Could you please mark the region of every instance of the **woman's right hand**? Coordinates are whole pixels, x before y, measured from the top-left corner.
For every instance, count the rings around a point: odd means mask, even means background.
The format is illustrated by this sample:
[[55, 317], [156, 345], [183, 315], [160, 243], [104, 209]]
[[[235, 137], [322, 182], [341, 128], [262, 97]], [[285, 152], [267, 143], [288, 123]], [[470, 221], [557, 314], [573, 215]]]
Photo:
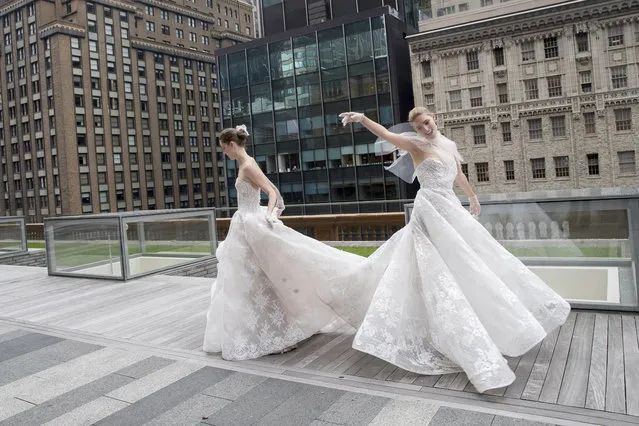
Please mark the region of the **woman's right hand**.
[[276, 208], [271, 211], [266, 213], [265, 218], [267, 223], [271, 228], [276, 224], [283, 224], [281, 220], [279, 219], [278, 214], [278, 209]]
[[276, 212], [277, 210], [277, 215], [278, 217], [282, 215], [282, 214], [285, 209], [285, 205], [282, 198], [280, 196], [277, 200], [275, 207]]
[[474, 196], [469, 197], [470, 206], [470, 210], [471, 214], [475, 217], [479, 216], [481, 212], [481, 206], [478, 199], [476, 195], [472, 195]]
[[351, 112], [344, 112], [339, 115], [340, 118], [342, 118], [342, 124], [345, 126], [350, 123], [360, 123], [365, 119], [365, 115], [363, 113]]

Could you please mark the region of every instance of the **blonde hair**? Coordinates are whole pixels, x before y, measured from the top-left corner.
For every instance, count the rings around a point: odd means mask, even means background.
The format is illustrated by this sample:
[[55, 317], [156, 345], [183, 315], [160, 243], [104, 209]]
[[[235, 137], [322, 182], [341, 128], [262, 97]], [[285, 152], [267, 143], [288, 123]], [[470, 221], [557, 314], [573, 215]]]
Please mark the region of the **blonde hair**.
[[227, 145], [231, 142], [235, 142], [238, 146], [242, 147], [246, 147], [248, 136], [247, 132], [242, 129], [226, 128], [221, 133], [219, 139], [221, 144]]
[[409, 112], [408, 117], [408, 122], [412, 122], [416, 119], [418, 115], [422, 114], [433, 115], [433, 114], [428, 108], [424, 107], [415, 107]]

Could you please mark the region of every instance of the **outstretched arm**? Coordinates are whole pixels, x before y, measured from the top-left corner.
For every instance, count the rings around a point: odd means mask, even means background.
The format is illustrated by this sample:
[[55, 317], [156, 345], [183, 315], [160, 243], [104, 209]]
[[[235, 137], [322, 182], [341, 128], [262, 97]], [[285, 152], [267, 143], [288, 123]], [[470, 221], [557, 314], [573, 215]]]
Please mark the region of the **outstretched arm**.
[[472, 215], [477, 216], [480, 214], [480, 205], [476, 196], [471, 186], [461, 168], [461, 164], [457, 161], [457, 170], [456, 183], [468, 197], [470, 202], [470, 210]]
[[418, 149], [413, 143], [409, 137], [397, 134], [390, 131], [380, 124], [370, 119], [361, 113], [353, 112], [344, 112], [338, 116], [342, 118], [342, 122], [344, 126], [350, 123], [359, 122], [370, 131], [381, 139], [385, 140], [403, 150], [410, 153], [411, 155], [416, 153]]

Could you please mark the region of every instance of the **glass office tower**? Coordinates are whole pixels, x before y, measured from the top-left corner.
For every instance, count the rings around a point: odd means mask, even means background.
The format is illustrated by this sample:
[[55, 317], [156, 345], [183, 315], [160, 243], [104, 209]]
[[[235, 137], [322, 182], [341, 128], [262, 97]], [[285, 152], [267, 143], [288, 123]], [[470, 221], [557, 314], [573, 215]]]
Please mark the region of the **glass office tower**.
[[[279, 188], [288, 206], [287, 214], [397, 211], [402, 209], [401, 203], [392, 201], [414, 196], [415, 185], [407, 185], [382, 168], [393, 160], [393, 156], [379, 157], [374, 154], [375, 137], [360, 125], [342, 126], [338, 114], [345, 111], [359, 111], [386, 126], [405, 121], [413, 102], [408, 49], [405, 39], [407, 26], [397, 13], [386, 5], [288, 31], [220, 50], [218, 56], [223, 126], [228, 127], [245, 124], [251, 136], [249, 149], [267, 175]], [[236, 163], [227, 160], [226, 167], [230, 207], [237, 203], [234, 187]], [[269, 33], [268, 14], [264, 11], [265, 33]], [[301, 14], [295, 22], [305, 20]]]

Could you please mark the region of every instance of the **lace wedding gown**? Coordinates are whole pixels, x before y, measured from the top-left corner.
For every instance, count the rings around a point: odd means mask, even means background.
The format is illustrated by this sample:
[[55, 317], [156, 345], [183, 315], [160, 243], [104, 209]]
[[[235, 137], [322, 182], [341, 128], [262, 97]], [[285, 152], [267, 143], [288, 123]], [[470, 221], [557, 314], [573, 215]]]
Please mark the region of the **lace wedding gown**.
[[368, 258], [346, 253], [307, 237], [281, 224], [270, 226], [265, 219], [266, 209], [259, 206], [260, 191], [246, 181], [237, 178], [238, 210], [233, 217], [227, 238], [218, 248], [218, 278], [213, 284], [203, 349], [208, 352], [221, 352], [224, 359], [245, 360], [280, 351], [332, 325], [348, 323], [357, 329], [352, 347], [380, 358], [407, 370], [421, 374], [442, 374], [464, 371], [479, 392], [509, 385], [515, 377], [502, 355], [519, 356], [531, 349], [551, 331], [563, 323], [569, 312], [569, 305], [497, 242], [462, 206], [452, 189], [458, 168], [452, 155], [426, 159], [414, 171], [422, 186], [416, 197], [410, 222]]
[[246, 360], [278, 352], [307, 338], [333, 324], [344, 324], [337, 319], [334, 311], [320, 300], [316, 288], [327, 286], [327, 280], [336, 268], [347, 268], [362, 261], [362, 257], [338, 250], [299, 233], [279, 223], [270, 226], [265, 219], [267, 209], [260, 206], [260, 190], [239, 177], [235, 184], [238, 196], [238, 210], [233, 216], [227, 237], [218, 247], [216, 255], [219, 262], [217, 278], [212, 287], [203, 348], [207, 352], [221, 352], [223, 358], [231, 360]]
[[414, 170], [420, 184], [410, 222], [383, 245], [369, 258], [352, 266], [346, 273], [334, 276], [327, 287], [318, 288], [322, 297], [342, 317], [358, 328], [353, 344], [354, 348], [390, 362], [406, 370], [421, 374], [441, 374], [465, 371], [478, 392], [509, 385], [516, 378], [502, 355], [517, 356], [524, 354], [565, 321], [570, 309], [569, 304], [559, 296], [496, 241], [462, 205], [452, 189], [457, 172], [456, 160], [450, 155], [441, 155], [437, 158], [428, 158]]

